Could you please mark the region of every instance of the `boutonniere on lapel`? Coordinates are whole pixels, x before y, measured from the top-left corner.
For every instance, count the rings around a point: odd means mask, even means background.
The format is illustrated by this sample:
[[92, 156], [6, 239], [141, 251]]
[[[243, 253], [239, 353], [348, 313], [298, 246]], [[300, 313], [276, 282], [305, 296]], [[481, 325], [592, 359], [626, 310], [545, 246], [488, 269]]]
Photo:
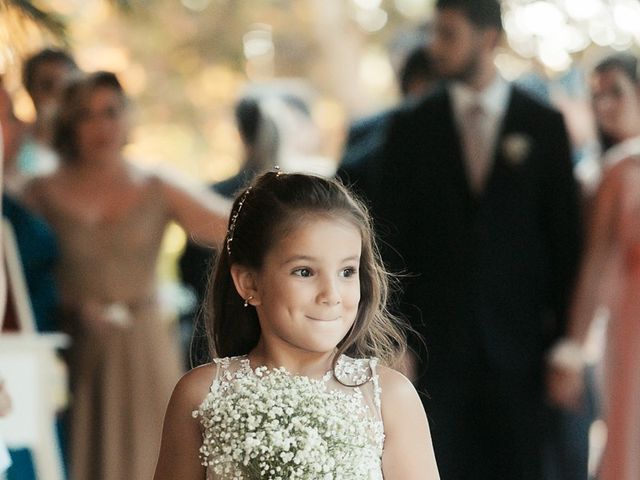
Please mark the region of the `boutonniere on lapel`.
[[532, 140], [530, 136], [522, 133], [513, 133], [506, 135], [502, 142], [502, 152], [507, 162], [513, 166], [520, 166], [530, 153], [532, 146]]

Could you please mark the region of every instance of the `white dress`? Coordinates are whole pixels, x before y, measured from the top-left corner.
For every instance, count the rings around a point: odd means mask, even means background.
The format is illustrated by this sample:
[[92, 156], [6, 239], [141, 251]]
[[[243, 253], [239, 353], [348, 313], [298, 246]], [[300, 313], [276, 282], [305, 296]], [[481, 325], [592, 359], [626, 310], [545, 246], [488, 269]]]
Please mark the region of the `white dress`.
[[[381, 392], [377, 370], [377, 359], [354, 359], [343, 355], [337, 362], [335, 372], [329, 371], [320, 379], [291, 375], [282, 368], [270, 371], [263, 367], [253, 370], [247, 356], [213, 359], [218, 368], [207, 396], [192, 416], [200, 417], [204, 441], [199, 455], [207, 469], [207, 480], [234, 478], [246, 479], [250, 478], [275, 479], [285, 478], [349, 480], [353, 479], [382, 480], [381, 460], [384, 441], [384, 434], [380, 400]], [[251, 441], [255, 450], [273, 452], [275, 448], [265, 448], [275, 443], [293, 445], [290, 452], [281, 453], [285, 463], [308, 449], [325, 470], [313, 474], [279, 475], [273, 469], [266, 473], [256, 474], [221, 473], [221, 464], [227, 465], [231, 463], [244, 472], [241, 458], [247, 458], [243, 453], [233, 454], [234, 448], [244, 449]], [[282, 412], [298, 400], [306, 408], [313, 412], [323, 411], [319, 416], [302, 414], [303, 421], [309, 419], [317, 438], [322, 437], [326, 443], [303, 447], [310, 439], [285, 433], [296, 430], [289, 424], [296, 424], [298, 412], [288, 415]], [[344, 474], [345, 470], [333, 469], [325, 465], [340, 464], [340, 458], [352, 466], [358, 464], [353, 474]], [[281, 428], [276, 442], [273, 435], [273, 420], [280, 429], [279, 418], [289, 425]], [[255, 424], [247, 430], [247, 418]], [[281, 385], [286, 385], [285, 390], [276, 392]], [[231, 445], [221, 438], [232, 438]], [[328, 445], [323, 456], [318, 452]], [[220, 459], [227, 453], [226, 462]], [[248, 408], [253, 412], [245, 416]], [[255, 415], [265, 420], [255, 420]], [[301, 464], [306, 461], [303, 454]], [[348, 449], [358, 450], [355, 454]], [[334, 436], [331, 427], [337, 432]]]

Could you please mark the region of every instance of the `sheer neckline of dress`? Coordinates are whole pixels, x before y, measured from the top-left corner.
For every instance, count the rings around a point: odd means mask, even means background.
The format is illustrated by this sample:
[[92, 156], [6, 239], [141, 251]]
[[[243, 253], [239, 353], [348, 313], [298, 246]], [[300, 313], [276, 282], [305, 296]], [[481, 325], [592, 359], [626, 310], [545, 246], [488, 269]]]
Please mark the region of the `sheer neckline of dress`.
[[[256, 376], [261, 377], [275, 371], [283, 372], [292, 377], [304, 377], [321, 382], [328, 382], [334, 375], [334, 370], [331, 368], [325, 372], [321, 377], [313, 377], [301, 374], [295, 374], [291, 372], [285, 367], [278, 367], [272, 368], [262, 365], [260, 365], [254, 368], [252, 365], [248, 355], [239, 356], [240, 370], [244, 373], [250, 374]], [[344, 361], [345, 356], [341, 354], [336, 364], [336, 371], [338, 372]]]
[[221, 373], [227, 370], [234, 361], [238, 367], [235, 374], [246, 375], [250, 375], [260, 378], [272, 372], [276, 371], [294, 377], [305, 377], [311, 380], [326, 384], [334, 378], [338, 383], [342, 383], [346, 386], [357, 387], [361, 386], [370, 381], [377, 383], [377, 374], [376, 369], [378, 362], [378, 358], [361, 359], [349, 357], [343, 354], [339, 357], [334, 370], [330, 369], [324, 373], [321, 377], [312, 377], [304, 375], [291, 373], [285, 367], [274, 368], [270, 368], [263, 365], [253, 368], [247, 354], [240, 356], [214, 359], [214, 362], [220, 366], [222, 371]]

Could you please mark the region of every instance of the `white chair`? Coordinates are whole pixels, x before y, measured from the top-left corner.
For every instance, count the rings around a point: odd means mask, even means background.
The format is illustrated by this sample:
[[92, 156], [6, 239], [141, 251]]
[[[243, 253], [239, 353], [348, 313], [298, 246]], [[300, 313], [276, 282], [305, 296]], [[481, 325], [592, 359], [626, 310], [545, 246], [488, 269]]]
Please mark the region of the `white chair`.
[[10, 449], [28, 448], [32, 453], [38, 480], [64, 480], [64, 473], [60, 447], [55, 428], [56, 412], [66, 404], [67, 388], [66, 370], [56, 351], [69, 345], [68, 336], [61, 334], [41, 334], [36, 331], [32, 308], [28, 295], [14, 233], [11, 225], [4, 220], [3, 228], [3, 245], [8, 284], [19, 328], [18, 332], [0, 335], [0, 372], [11, 395], [13, 408], [10, 414], [0, 420], [0, 435]]

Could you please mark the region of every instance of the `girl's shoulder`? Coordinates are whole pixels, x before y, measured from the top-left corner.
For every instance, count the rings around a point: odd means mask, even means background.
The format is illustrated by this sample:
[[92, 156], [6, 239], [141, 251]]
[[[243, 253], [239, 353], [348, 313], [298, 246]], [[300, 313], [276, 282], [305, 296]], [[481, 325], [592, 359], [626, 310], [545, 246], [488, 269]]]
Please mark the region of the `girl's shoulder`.
[[212, 382], [217, 376], [219, 367], [214, 361], [194, 368], [183, 375], [174, 388], [173, 396], [180, 400], [180, 403], [190, 406], [192, 410], [197, 409], [209, 392]]
[[198, 366], [185, 373], [178, 382], [174, 390], [174, 394], [180, 397], [195, 409], [199, 407], [210, 391], [215, 380], [222, 377], [225, 371], [235, 371], [244, 366], [247, 361], [246, 356], [215, 358], [209, 363]]
[[378, 373], [379, 380], [384, 386], [393, 391], [400, 390], [415, 390], [414, 386], [407, 377], [398, 371], [390, 367], [383, 365], [378, 365], [376, 369]]
[[398, 406], [407, 405], [415, 405], [416, 403], [421, 403], [417, 392], [411, 381], [401, 373], [387, 366], [381, 365], [377, 367], [377, 372], [381, 395], [382, 413], [384, 418], [386, 412], [393, 410], [402, 410]]

